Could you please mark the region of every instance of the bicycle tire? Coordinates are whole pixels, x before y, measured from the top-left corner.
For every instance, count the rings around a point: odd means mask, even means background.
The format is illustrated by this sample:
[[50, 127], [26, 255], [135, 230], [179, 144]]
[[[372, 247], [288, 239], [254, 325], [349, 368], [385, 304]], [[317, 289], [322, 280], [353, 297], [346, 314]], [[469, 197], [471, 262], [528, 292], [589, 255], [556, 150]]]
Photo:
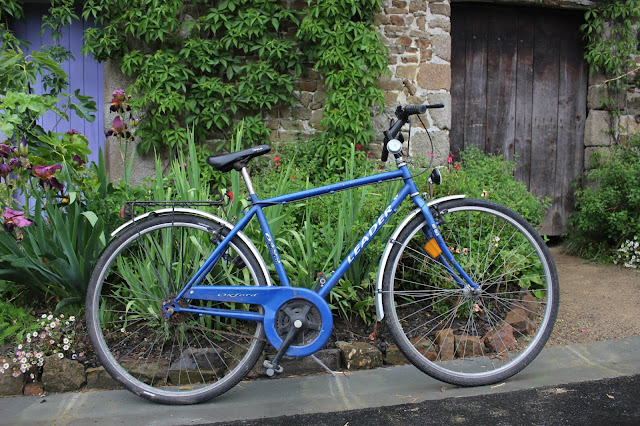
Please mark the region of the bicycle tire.
[[[183, 214], [173, 214], [148, 218], [135, 223], [112, 242], [100, 257], [91, 277], [86, 300], [86, 315], [89, 338], [100, 363], [123, 386], [137, 395], [163, 404], [192, 404], [208, 400], [225, 392], [237, 384], [255, 364], [265, 345], [263, 323], [181, 313], [167, 321], [161, 312], [162, 303], [172, 299], [207, 257], [213, 241], [227, 233], [228, 229], [209, 219]], [[268, 285], [254, 252], [237, 236], [231, 240], [228, 250], [201, 284]], [[184, 300], [191, 306], [223, 307], [223, 303], [195, 300]], [[239, 306], [232, 308], [259, 310], [254, 306]]]
[[463, 199], [443, 202], [438, 207], [440, 218], [439, 230], [457, 261], [481, 289], [479, 296], [461, 289], [442, 265], [429, 256], [424, 248], [427, 238], [423, 229], [427, 224], [421, 213], [410, 221], [394, 241], [383, 274], [383, 304], [387, 326], [400, 351], [421, 371], [444, 382], [462, 386], [475, 386], [491, 384], [504, 380], [525, 368], [539, 353], [550, 336], [558, 312], [559, 294], [557, 273], [550, 252], [536, 230], [520, 216], [503, 206], [483, 200]]

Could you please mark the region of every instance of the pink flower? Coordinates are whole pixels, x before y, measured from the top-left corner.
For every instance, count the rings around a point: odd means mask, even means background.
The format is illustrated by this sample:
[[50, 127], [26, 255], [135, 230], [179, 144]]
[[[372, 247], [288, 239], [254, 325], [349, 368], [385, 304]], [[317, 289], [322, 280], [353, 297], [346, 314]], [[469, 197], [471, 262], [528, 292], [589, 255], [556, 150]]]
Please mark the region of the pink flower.
[[115, 112], [124, 112], [125, 110], [130, 111], [130, 106], [126, 105], [126, 94], [124, 90], [120, 89], [116, 90], [112, 93], [112, 98], [110, 107], [110, 111]]
[[30, 226], [34, 222], [29, 219], [25, 217], [23, 212], [13, 210], [7, 207], [6, 208], [3, 216], [4, 220], [4, 227], [7, 232], [11, 233], [16, 227], [19, 228]]
[[273, 158], [275, 159], [273, 160], [276, 166], [280, 166], [280, 161], [279, 163], [280, 158], [281, 157], [277, 156]]
[[77, 163], [78, 167], [81, 167], [85, 165], [85, 163], [81, 157], [77, 154], [74, 154], [73, 159], [73, 161]]
[[447, 162], [451, 164], [452, 163], [453, 163], [454, 154], [450, 154], [448, 157]]
[[54, 175], [56, 171], [62, 169], [61, 164], [56, 164], [51, 166], [33, 166], [32, 172], [34, 176], [40, 179], [40, 183], [43, 188], [47, 189], [55, 187], [60, 191], [64, 189], [63, 185], [56, 179]]
[[5, 144], [0, 144], [0, 157], [2, 157], [7, 158], [11, 152], [11, 147]]
[[460, 163], [456, 163], [455, 165], [454, 163], [454, 167], [456, 171], [459, 171], [460, 169]]
[[234, 196], [232, 191], [230, 191], [227, 193], [227, 197], [228, 196], [230, 201], [233, 201]]
[[127, 139], [131, 137], [131, 133], [128, 131], [127, 124], [123, 122], [120, 116], [116, 116], [113, 121], [111, 129], [105, 133], [107, 137], [111, 136], [115, 136], [126, 137]]
[[6, 179], [9, 174], [11, 171], [12, 170], [10, 165], [5, 163], [1, 163], [0, 166], [0, 176], [4, 177]]

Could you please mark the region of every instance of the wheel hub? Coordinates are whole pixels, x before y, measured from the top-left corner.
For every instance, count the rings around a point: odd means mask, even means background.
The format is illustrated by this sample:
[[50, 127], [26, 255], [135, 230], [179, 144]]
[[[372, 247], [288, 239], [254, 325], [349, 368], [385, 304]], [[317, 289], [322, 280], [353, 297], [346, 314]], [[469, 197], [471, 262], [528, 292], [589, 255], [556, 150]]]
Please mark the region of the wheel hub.
[[463, 295], [468, 299], [473, 301], [477, 301], [479, 298], [481, 293], [481, 289], [479, 288], [474, 288], [467, 284], [463, 289]]
[[[182, 323], [187, 319], [188, 315], [186, 312], [175, 312], [175, 295], [172, 295], [163, 301], [162, 306], [162, 317], [167, 321], [173, 324], [178, 324]], [[181, 308], [185, 308], [189, 306], [187, 302], [182, 298], [177, 305]]]

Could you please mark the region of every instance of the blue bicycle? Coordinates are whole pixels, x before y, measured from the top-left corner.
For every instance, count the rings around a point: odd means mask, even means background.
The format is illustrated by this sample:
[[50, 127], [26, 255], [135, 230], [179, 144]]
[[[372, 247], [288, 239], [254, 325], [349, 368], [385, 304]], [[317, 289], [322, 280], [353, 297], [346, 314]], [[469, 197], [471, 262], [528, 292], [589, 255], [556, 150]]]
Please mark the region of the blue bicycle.
[[[558, 280], [552, 257], [536, 230], [515, 212], [495, 203], [455, 195], [425, 202], [402, 155], [401, 128], [415, 115], [442, 104], [400, 106], [396, 112], [398, 119], [385, 133], [384, 156], [391, 154], [398, 169], [317, 188], [261, 200], [256, 193], [246, 166], [253, 159], [270, 151], [267, 145], [207, 158], [208, 164], [221, 171], [239, 170], [246, 184], [251, 204], [236, 224], [192, 207], [173, 204], [139, 215], [114, 232], [115, 238], [102, 254], [92, 274], [86, 301], [88, 333], [101, 364], [118, 382], [139, 396], [165, 404], [189, 404], [208, 400], [232, 388], [253, 368], [268, 341], [278, 352], [260, 366], [267, 375], [276, 376], [282, 372], [281, 358], [310, 356], [323, 347], [332, 334], [333, 318], [326, 298], [334, 286], [407, 197], [416, 208], [400, 223], [382, 252], [375, 294], [377, 317], [384, 320], [400, 351], [420, 370], [445, 382], [466, 386], [486, 385], [504, 380], [526, 367], [542, 349], [552, 330], [558, 310]], [[336, 192], [401, 179], [404, 185], [334, 272], [320, 281], [314, 290], [291, 285], [263, 209]], [[253, 242], [242, 231], [256, 217], [273, 264], [274, 278]], [[435, 168], [430, 180], [438, 182], [439, 174]]]

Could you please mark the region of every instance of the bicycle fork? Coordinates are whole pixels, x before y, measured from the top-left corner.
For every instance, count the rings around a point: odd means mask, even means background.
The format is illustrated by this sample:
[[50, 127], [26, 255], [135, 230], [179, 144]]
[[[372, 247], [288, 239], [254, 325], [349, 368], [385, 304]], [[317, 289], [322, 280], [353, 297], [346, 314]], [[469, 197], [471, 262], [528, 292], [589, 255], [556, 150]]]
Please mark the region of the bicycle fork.
[[421, 211], [427, 222], [427, 229], [423, 229], [427, 238], [427, 242], [424, 248], [428, 255], [441, 264], [447, 271], [461, 289], [468, 289], [475, 293], [480, 289], [479, 285], [472, 280], [455, 259], [451, 251], [442, 237], [438, 227], [444, 220], [440, 215], [437, 204], [433, 205], [437, 215], [437, 222], [431, 213], [429, 205], [420, 197], [415, 197], [414, 201]]
[[[400, 234], [416, 216], [423, 215], [427, 223], [423, 231], [427, 239], [427, 243], [424, 249], [432, 258], [444, 267], [451, 276], [456, 284], [463, 290], [472, 294], [479, 292], [480, 286], [471, 279], [454, 258], [442, 236], [438, 226], [444, 220], [437, 209], [438, 205], [447, 201], [466, 198], [462, 194], [443, 197], [426, 202], [417, 193], [412, 198], [418, 208], [408, 215], [396, 229], [390, 238], [381, 256], [376, 286], [375, 305], [378, 322], [384, 318], [384, 309], [382, 301], [383, 289], [383, 281], [390, 254], [395, 245]], [[430, 210], [433, 207], [437, 213], [437, 222]]]

